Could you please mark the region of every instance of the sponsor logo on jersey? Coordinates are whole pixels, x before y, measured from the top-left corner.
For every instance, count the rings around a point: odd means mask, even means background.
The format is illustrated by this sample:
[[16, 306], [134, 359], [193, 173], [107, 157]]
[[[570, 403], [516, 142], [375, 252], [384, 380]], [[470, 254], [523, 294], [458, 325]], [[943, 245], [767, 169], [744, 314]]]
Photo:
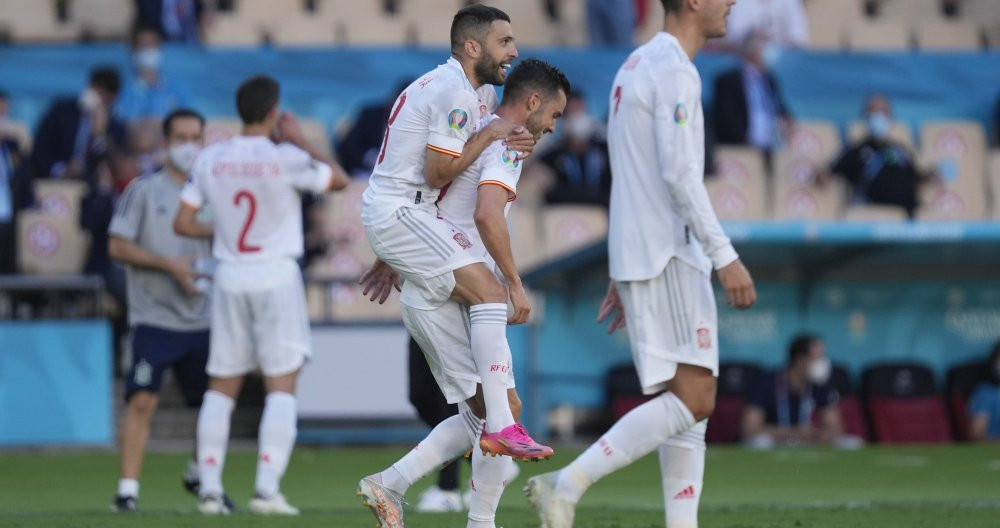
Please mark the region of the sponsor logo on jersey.
[[678, 103], [675, 108], [674, 113], [674, 120], [676, 124], [680, 125], [684, 125], [687, 121], [688, 117], [686, 108], [683, 103]]
[[448, 118], [449, 122], [449, 128], [456, 130], [461, 130], [468, 123], [468, 115], [466, 111], [456, 108], [451, 111]]
[[467, 238], [465, 234], [460, 232], [458, 232], [453, 235], [453, 239], [458, 243], [461, 248], [466, 250], [472, 247], [471, 241]]
[[506, 147], [501, 153], [501, 159], [504, 165], [514, 168], [518, 167], [520, 163], [517, 152]]
[[712, 344], [711, 338], [711, 334], [709, 329], [705, 327], [701, 327], [696, 330], [697, 340], [698, 347], [702, 349], [707, 349], [711, 348]]
[[134, 382], [139, 386], [148, 386], [152, 380], [152, 367], [150, 363], [144, 359], [142, 359], [136, 364], [134, 375]]

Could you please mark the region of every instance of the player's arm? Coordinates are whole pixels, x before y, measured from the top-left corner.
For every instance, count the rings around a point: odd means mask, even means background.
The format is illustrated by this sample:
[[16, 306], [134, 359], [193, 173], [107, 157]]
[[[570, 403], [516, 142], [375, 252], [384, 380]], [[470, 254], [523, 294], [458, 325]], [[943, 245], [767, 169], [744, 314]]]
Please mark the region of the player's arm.
[[182, 200], [173, 224], [174, 231], [179, 235], [195, 238], [211, 238], [214, 233], [212, 226], [200, 222], [197, 218], [200, 208], [194, 206]]
[[509, 320], [509, 324], [519, 324], [527, 321], [530, 313], [531, 307], [520, 279], [512, 253], [509, 233], [504, 212], [512, 191], [498, 183], [484, 182], [479, 185], [474, 216], [477, 228], [487, 250], [494, 260], [508, 283], [509, 295], [514, 308], [514, 313]]
[[673, 70], [670, 79], [653, 79], [657, 89], [657, 100], [655, 104], [655, 132], [662, 175], [678, 210], [712, 262], [721, 283], [727, 293], [728, 304], [737, 308], [747, 308], [756, 301], [756, 292], [750, 274], [740, 261], [730, 239], [726, 236], [716, 215], [705, 187], [700, 161], [695, 159], [692, 154], [702, 149], [703, 136], [697, 133], [687, 118], [700, 103], [700, 84], [690, 71], [684, 70]]
[[194, 256], [183, 257], [175, 259], [160, 255], [141, 246], [133, 241], [123, 237], [112, 234], [109, 240], [109, 255], [114, 259], [130, 265], [163, 272], [172, 276], [181, 288], [187, 295], [194, 296], [201, 294], [195, 285], [195, 281], [199, 276], [193, 268]]
[[324, 190], [327, 192], [344, 189], [349, 183], [350, 179], [347, 173], [333, 158], [311, 144], [306, 138], [296, 117], [288, 112], [283, 112], [279, 119], [277, 141], [290, 143], [305, 151], [311, 158], [328, 166], [331, 172], [329, 182]]
[[470, 137], [459, 152], [438, 147], [428, 142], [426, 161], [424, 167], [424, 175], [428, 185], [437, 188], [445, 186], [474, 163], [489, 145], [495, 141], [511, 137], [520, 138], [524, 134], [530, 134], [524, 129], [502, 119], [495, 119], [480, 131]]

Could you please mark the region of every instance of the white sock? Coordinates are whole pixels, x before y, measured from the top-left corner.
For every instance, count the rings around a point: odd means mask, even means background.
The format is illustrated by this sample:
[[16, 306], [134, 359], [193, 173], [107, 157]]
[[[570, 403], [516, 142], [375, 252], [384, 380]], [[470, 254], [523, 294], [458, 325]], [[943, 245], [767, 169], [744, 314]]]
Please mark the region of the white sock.
[[219, 392], [210, 390], [205, 393], [202, 405], [198, 416], [197, 429], [197, 448], [200, 479], [199, 495], [203, 496], [212, 495], [221, 495], [223, 491], [221, 476], [226, 454], [230, 425], [230, 419], [234, 404], [234, 400]]
[[493, 528], [497, 508], [503, 492], [507, 484], [504, 478], [508, 471], [508, 465], [512, 459], [505, 457], [494, 457], [483, 455], [481, 450], [475, 449], [472, 455], [472, 475], [470, 479], [471, 499], [469, 509], [467, 528]]
[[490, 433], [498, 432], [514, 423], [507, 394], [508, 380], [512, 366], [511, 355], [506, 338], [507, 316], [507, 305], [499, 303], [488, 303], [470, 306], [471, 342], [471, 349], [482, 384], [486, 413], [487, 428]]
[[[441, 422], [414, 448], [389, 468], [380, 473], [382, 485], [403, 496], [409, 488], [414, 483], [443, 465], [466, 453], [473, 445], [468, 433], [469, 427], [466, 413], [471, 414], [467, 409]], [[472, 417], [479, 423], [478, 418]]]
[[698, 508], [702, 490], [706, 448], [705, 435], [707, 420], [702, 420], [689, 429], [672, 437], [659, 447], [659, 455], [665, 502], [667, 528], [697, 528]]
[[137, 479], [125, 478], [119, 479], [117, 495], [127, 497], [134, 497], [138, 498], [139, 492], [139, 483]]
[[600, 439], [560, 472], [557, 484], [557, 493], [565, 500], [575, 503], [594, 482], [651, 452], [672, 436], [691, 428], [695, 423], [694, 417], [679, 398], [669, 391], [631, 410], [616, 423]]
[[286, 469], [295, 442], [297, 427], [296, 398], [291, 394], [283, 392], [272, 392], [267, 395], [259, 429], [259, 452], [256, 479], [256, 493], [262, 497], [270, 497], [278, 493], [280, 481]]

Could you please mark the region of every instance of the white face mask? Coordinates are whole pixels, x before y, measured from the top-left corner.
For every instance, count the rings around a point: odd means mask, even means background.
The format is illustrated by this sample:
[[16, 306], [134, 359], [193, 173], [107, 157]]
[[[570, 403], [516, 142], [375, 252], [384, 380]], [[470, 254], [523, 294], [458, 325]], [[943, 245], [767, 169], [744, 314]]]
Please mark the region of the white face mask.
[[868, 115], [868, 125], [871, 135], [878, 139], [883, 139], [889, 136], [892, 123], [888, 115], [881, 112], [874, 112]]
[[815, 385], [823, 385], [829, 380], [832, 369], [831, 361], [826, 357], [813, 361], [809, 366], [807, 372], [808, 381]]
[[595, 124], [592, 118], [588, 114], [580, 113], [572, 116], [567, 119], [565, 123], [565, 130], [568, 137], [575, 140], [585, 140], [590, 138], [594, 134]]
[[761, 53], [763, 65], [767, 68], [772, 70], [780, 60], [784, 50], [782, 46], [773, 42], [768, 42], [763, 48]]
[[94, 88], [88, 87], [83, 90], [78, 100], [78, 103], [81, 109], [85, 112], [90, 113], [98, 109], [101, 104], [102, 104], [100, 96]]
[[162, 61], [162, 51], [156, 47], [145, 48], [135, 51], [133, 55], [133, 63], [137, 69], [143, 70], [156, 71], [158, 70]]
[[195, 160], [201, 149], [199, 145], [195, 143], [183, 143], [170, 146], [168, 150], [168, 157], [170, 164], [183, 173], [188, 174], [192, 168]]

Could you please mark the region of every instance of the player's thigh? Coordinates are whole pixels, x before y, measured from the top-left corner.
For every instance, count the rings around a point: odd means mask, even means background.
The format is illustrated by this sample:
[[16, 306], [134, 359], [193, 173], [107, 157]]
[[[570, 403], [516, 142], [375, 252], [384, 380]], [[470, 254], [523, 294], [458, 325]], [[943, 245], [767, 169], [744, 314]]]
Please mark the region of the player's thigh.
[[211, 313], [211, 328], [209, 342], [209, 355], [205, 370], [210, 377], [225, 378], [242, 376], [253, 370], [256, 366], [253, 354], [252, 327], [252, 315], [249, 309], [248, 294], [240, 288], [235, 277], [222, 278], [224, 271], [221, 265], [217, 275], [217, 282], [213, 290]]
[[294, 260], [275, 262], [269, 274], [275, 282], [266, 288], [254, 292], [250, 295], [253, 318], [252, 334], [255, 342], [255, 354], [261, 370], [266, 377], [277, 377], [298, 371], [311, 355], [311, 336], [303, 283], [300, 270]]
[[141, 391], [152, 393], [158, 393], [161, 385], [164, 372], [182, 357], [184, 351], [176, 345], [176, 332], [143, 324], [138, 324], [132, 327], [130, 334], [130, 341], [132, 352], [132, 361], [126, 380], [125, 400], [129, 401], [134, 393]]
[[427, 310], [414, 308], [405, 304], [401, 305], [403, 321], [407, 330], [423, 352], [428, 366], [442, 393], [449, 404], [457, 404], [473, 396], [480, 380], [471, 351], [470, 342], [468, 312], [466, 307], [454, 301], [447, 301], [435, 309]]
[[453, 272], [455, 283], [452, 298], [469, 306], [487, 303], [506, 303], [507, 297], [507, 290], [494, 273], [483, 263], [476, 262], [457, 269]]
[[209, 352], [210, 334], [209, 330], [183, 332], [185, 355], [181, 360], [174, 364], [173, 373], [180, 387], [186, 403], [190, 407], [199, 407], [208, 386], [208, 375], [206, 371]]

